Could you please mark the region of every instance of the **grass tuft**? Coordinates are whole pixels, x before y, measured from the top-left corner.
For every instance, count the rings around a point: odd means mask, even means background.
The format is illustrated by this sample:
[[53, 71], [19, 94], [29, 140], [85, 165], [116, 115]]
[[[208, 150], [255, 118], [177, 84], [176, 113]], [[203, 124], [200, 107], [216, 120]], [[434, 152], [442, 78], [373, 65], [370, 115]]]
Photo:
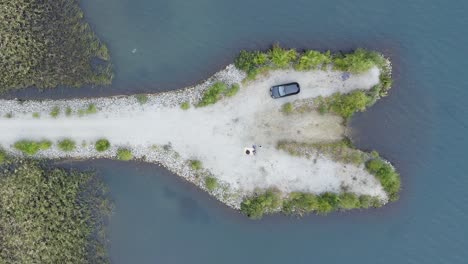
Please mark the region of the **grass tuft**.
[[76, 147], [76, 142], [70, 139], [65, 139], [58, 142], [58, 148], [63, 151], [68, 152], [73, 151]]
[[37, 141], [25, 140], [21, 140], [14, 143], [14, 148], [22, 152], [27, 155], [34, 155], [41, 150], [45, 150], [49, 149], [52, 145], [52, 142], [47, 140]]
[[133, 159], [133, 155], [130, 149], [123, 148], [119, 148], [117, 151], [117, 157], [119, 160], [126, 161]]
[[95, 145], [95, 149], [99, 152], [103, 152], [109, 149], [110, 147], [110, 142], [106, 139], [100, 139], [96, 141]]

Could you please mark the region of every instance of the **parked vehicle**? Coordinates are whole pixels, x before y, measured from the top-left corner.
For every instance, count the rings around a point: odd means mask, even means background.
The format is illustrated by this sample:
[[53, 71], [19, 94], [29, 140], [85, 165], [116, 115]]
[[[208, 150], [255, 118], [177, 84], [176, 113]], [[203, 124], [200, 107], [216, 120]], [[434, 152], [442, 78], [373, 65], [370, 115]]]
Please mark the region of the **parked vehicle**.
[[298, 94], [300, 91], [300, 87], [298, 83], [296, 82], [292, 82], [294, 83], [289, 83], [285, 84], [277, 85], [270, 88], [270, 93], [271, 97], [275, 99], [293, 95]]

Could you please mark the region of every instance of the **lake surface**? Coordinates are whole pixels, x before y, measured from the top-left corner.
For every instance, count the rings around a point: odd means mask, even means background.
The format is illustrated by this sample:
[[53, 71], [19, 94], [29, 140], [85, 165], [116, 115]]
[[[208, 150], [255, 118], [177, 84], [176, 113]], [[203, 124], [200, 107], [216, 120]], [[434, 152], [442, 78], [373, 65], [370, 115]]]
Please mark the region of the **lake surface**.
[[164, 91], [198, 83], [231, 62], [240, 49], [264, 49], [278, 41], [287, 47], [341, 50], [346, 51], [359, 47], [379, 50], [391, 57], [394, 66], [395, 84], [389, 96], [352, 120], [353, 140], [360, 148], [378, 150], [382, 155], [394, 163], [403, 176], [403, 190], [399, 201], [379, 209], [332, 214], [328, 216], [311, 216], [300, 219], [273, 215], [260, 221], [251, 221], [224, 206], [186, 182], [154, 165], [101, 160], [71, 163], [77, 167], [94, 168], [107, 180], [116, 208], [110, 223], [110, 255], [113, 263], [415, 263], [467, 263], [468, 249], [468, 164], [466, 155], [468, 127], [468, 69], [467, 1], [385, 1], [369, 0], [359, 1], [303, 0], [299, 1], [259, 0], [255, 1], [185, 0], [81, 0], [86, 16], [102, 40], [108, 43], [117, 74], [112, 87], [72, 89], [66, 88], [40, 93], [31, 88], [10, 94], [6, 97], [45, 98], [77, 97]]

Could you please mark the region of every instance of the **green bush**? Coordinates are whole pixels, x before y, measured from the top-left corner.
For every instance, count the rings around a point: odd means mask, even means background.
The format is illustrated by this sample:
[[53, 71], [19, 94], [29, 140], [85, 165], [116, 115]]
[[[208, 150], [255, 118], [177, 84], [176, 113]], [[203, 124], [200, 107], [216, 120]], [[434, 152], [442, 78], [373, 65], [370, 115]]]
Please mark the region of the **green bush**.
[[67, 116], [71, 116], [72, 112], [72, 108], [71, 107], [67, 107], [65, 111], [65, 115]]
[[52, 145], [52, 142], [51, 142], [47, 140], [37, 141], [26, 140], [22, 140], [14, 143], [14, 148], [28, 155], [33, 155], [37, 153], [37, 152], [41, 150], [45, 150], [49, 149]]
[[317, 209], [318, 205], [318, 201], [317, 196], [313, 194], [297, 192], [294, 192], [289, 195], [289, 197], [283, 201], [283, 209], [282, 207], [283, 212], [289, 214], [296, 213], [300, 215], [311, 212]]
[[111, 84], [112, 74], [108, 51], [92, 31], [90, 26], [83, 19], [83, 13], [80, 8], [78, 1], [61, 0], [32, 2], [28, 0], [0, 1], [0, 9], [2, 13], [0, 32], [3, 41], [0, 56], [0, 92], [33, 86], [40, 88], [52, 88], [60, 85], [78, 87], [88, 84], [104, 85]]
[[294, 108], [292, 103], [290, 102], [283, 104], [281, 110], [284, 114], [291, 114], [293, 112]]
[[51, 110], [50, 115], [51, 117], [56, 118], [57, 118], [60, 113], [60, 108], [57, 106], [56, 106]]
[[401, 183], [400, 176], [391, 165], [386, 162], [380, 158], [375, 158], [370, 160], [366, 163], [366, 167], [369, 172], [370, 173], [376, 176], [376, 177], [380, 182], [383, 188], [387, 193], [389, 197], [390, 201], [394, 201], [399, 198], [398, 193], [401, 187]]
[[6, 154], [4, 150], [0, 148], [0, 165], [4, 162], [6, 158]]
[[191, 169], [194, 170], [200, 170], [202, 169], [202, 165], [201, 161], [197, 160], [191, 160], [189, 161]]
[[308, 50], [301, 55], [297, 64], [296, 65], [296, 69], [304, 71], [308, 70], [315, 69], [319, 66], [323, 66], [332, 62], [331, 54], [330, 51], [323, 53], [313, 50]]
[[95, 144], [95, 148], [98, 152], [102, 152], [108, 150], [110, 147], [110, 142], [106, 139], [98, 139]]
[[350, 193], [344, 193], [339, 195], [339, 208], [346, 210], [358, 208], [362, 207], [361, 206], [360, 199], [356, 194]]
[[188, 110], [190, 107], [190, 103], [188, 101], [184, 101], [186, 102], [181, 103], [180, 108], [183, 110]]
[[326, 112], [331, 111], [341, 116], [346, 119], [351, 117], [355, 112], [360, 111], [364, 111], [369, 104], [371, 98], [363, 91], [358, 90], [347, 94], [336, 93], [329, 97], [324, 98], [322, 97], [316, 97], [315, 101], [320, 112]]
[[352, 53], [346, 54], [342, 56], [337, 56], [333, 59], [334, 67], [339, 70], [352, 72], [353, 73], [359, 73], [367, 71], [375, 66], [380, 67], [384, 67], [385, 63], [385, 58], [380, 54], [376, 52], [372, 51], [368, 51], [364, 49], [359, 48]]
[[68, 152], [73, 151], [76, 147], [76, 142], [70, 139], [65, 139], [58, 142], [58, 148], [63, 151]]
[[214, 191], [218, 186], [218, 182], [216, 178], [212, 177], [206, 177], [205, 180], [205, 187], [210, 191]]
[[32, 114], [33, 118], [37, 119], [40, 118], [40, 113], [36, 112], [35, 112]]
[[264, 193], [253, 197], [245, 198], [241, 204], [241, 212], [246, 215], [250, 218], [255, 219], [259, 219], [266, 213], [271, 212], [275, 210], [281, 206], [281, 199], [278, 192], [272, 190], [268, 190]]
[[135, 97], [140, 104], [142, 104], [142, 105], [147, 103], [149, 99], [147, 95], [145, 94], [139, 94], [135, 95]]
[[253, 79], [256, 74], [258, 73], [257, 68], [262, 66], [266, 64], [268, 59], [266, 54], [257, 51], [251, 52], [247, 52], [249, 51], [242, 50], [239, 54], [235, 60], [235, 65], [237, 68], [242, 70], [246, 72]]
[[277, 67], [280, 68], [285, 68], [289, 67], [291, 63], [295, 60], [297, 56], [297, 52], [293, 49], [289, 49], [289, 50], [281, 48], [278, 44], [275, 44], [269, 52], [268, 51], [268, 56], [273, 64]]
[[120, 160], [127, 161], [133, 159], [133, 155], [130, 149], [121, 148], [117, 150], [117, 158]]
[[212, 104], [216, 103], [217, 101], [221, 99], [223, 94], [226, 89], [226, 85], [222, 82], [216, 82], [205, 91], [200, 102], [197, 105], [197, 107], [203, 107]]
[[229, 89], [226, 90], [225, 95], [229, 97], [231, 97], [237, 94], [240, 88], [239, 84], [235, 83], [236, 84], [232, 84]]
[[79, 109], [78, 111], [78, 115], [81, 116], [93, 114], [96, 114], [98, 110], [97, 109], [96, 105], [92, 103], [88, 104], [88, 105], [86, 109]]

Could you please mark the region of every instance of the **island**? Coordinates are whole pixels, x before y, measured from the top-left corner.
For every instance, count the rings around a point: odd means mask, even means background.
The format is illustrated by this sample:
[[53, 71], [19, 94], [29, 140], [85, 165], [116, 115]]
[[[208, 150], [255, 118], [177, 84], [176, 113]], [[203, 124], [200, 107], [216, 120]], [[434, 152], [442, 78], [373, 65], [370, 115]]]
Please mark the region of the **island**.
[[[308, 50], [299, 52], [294, 49], [285, 49], [276, 44], [268, 51], [241, 51], [234, 62], [199, 85], [163, 93], [66, 100], [25, 101], [21, 100], [0, 100], [0, 152], [14, 157], [26, 157], [36, 159], [85, 159], [104, 158], [124, 160], [137, 160], [159, 164], [201, 188], [225, 204], [255, 219], [261, 218], [264, 214], [280, 212], [301, 215], [313, 212], [323, 215], [335, 210], [377, 207], [398, 199], [401, 178], [393, 166], [376, 152], [365, 152], [354, 147], [347, 136], [347, 122], [354, 113], [365, 110], [387, 94], [392, 85], [390, 61], [378, 52], [359, 49], [347, 54]], [[300, 85], [300, 93], [275, 100], [270, 95], [270, 86], [296, 82]]]

